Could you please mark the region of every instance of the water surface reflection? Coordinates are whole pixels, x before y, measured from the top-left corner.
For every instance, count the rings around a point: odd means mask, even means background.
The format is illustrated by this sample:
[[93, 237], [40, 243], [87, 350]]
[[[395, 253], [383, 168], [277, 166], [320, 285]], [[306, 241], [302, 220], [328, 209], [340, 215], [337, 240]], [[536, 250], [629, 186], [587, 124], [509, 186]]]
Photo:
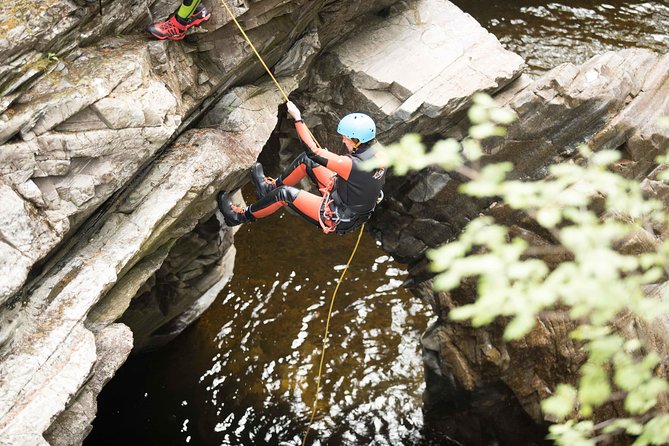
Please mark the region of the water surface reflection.
[[664, 1], [625, 1], [617, 0], [601, 1], [577, 0], [566, 2], [550, 2], [538, 0], [453, 0], [462, 10], [469, 13], [501, 41], [506, 48], [523, 56], [528, 64], [529, 72], [539, 74], [565, 62], [578, 64], [605, 51], [636, 47], [647, 48], [663, 53], [669, 52], [669, 4]]
[[[312, 406], [323, 330], [331, 293], [357, 237], [326, 236], [295, 217], [284, 214], [242, 227], [236, 236], [237, 256], [234, 279], [204, 316], [168, 348], [131, 360], [104, 390], [95, 432], [88, 444], [119, 444], [130, 439], [136, 444], [180, 444], [225, 445], [300, 444]], [[422, 433], [421, 397], [424, 384], [422, 361], [419, 350], [419, 337], [427, 325], [428, 308], [401, 287], [407, 272], [378, 248], [370, 235], [366, 234], [338, 294], [330, 327], [331, 334], [324, 369], [319, 413], [308, 444], [361, 445], [431, 444]], [[121, 432], [112, 426], [124, 426]]]

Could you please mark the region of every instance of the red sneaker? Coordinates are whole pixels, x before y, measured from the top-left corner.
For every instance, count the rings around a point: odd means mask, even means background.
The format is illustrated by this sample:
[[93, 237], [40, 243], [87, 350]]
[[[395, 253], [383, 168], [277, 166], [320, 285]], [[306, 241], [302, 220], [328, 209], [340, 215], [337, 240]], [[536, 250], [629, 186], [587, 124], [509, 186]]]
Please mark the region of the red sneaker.
[[172, 15], [166, 21], [153, 24], [148, 27], [148, 30], [152, 35], [161, 40], [167, 39], [172, 40], [180, 40], [184, 38], [187, 30], [187, 25], [183, 25], [177, 21], [176, 16]]
[[151, 34], [159, 39], [179, 40], [183, 39], [187, 30], [192, 27], [200, 24], [210, 19], [211, 13], [201, 4], [199, 4], [185, 25], [180, 23], [176, 18], [176, 12], [171, 15], [166, 21], [150, 25], [147, 29]]
[[199, 25], [204, 22], [210, 20], [211, 14], [201, 2], [196, 8], [192, 15], [188, 18], [187, 29], [192, 28], [190, 27]]

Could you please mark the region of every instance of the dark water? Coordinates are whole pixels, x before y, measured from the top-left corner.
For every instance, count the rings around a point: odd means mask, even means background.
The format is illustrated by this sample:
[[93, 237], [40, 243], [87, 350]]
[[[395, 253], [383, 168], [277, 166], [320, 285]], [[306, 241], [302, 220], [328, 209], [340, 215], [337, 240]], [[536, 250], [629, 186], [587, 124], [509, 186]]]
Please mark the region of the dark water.
[[[204, 316], [165, 349], [131, 359], [101, 393], [98, 419], [86, 445], [299, 445], [307, 423], [314, 394], [318, 356], [331, 292], [355, 242], [355, 236], [326, 236], [297, 218], [286, 214], [243, 226], [235, 238], [238, 249], [233, 286], [228, 286]], [[386, 256], [367, 233], [341, 287], [334, 311], [318, 416], [309, 445], [410, 445], [451, 444], [446, 439], [434, 440], [424, 430], [420, 399], [424, 385], [418, 340], [430, 317], [428, 309], [400, 286], [406, 274], [402, 266]], [[460, 0], [454, 2], [498, 37], [507, 48], [524, 56], [532, 73], [541, 73], [563, 62], [579, 63], [602, 51], [639, 46], [665, 52], [669, 50], [669, 7], [666, 2], [578, 1], [573, 2]]]
[[[234, 239], [238, 250], [232, 285], [226, 287], [205, 315], [167, 348], [132, 359], [120, 371], [100, 396], [100, 413], [87, 444], [206, 445], [226, 445], [299, 444], [311, 413], [325, 318], [334, 286], [353, 248], [357, 234], [344, 237], [323, 235], [318, 229], [287, 213], [242, 226]], [[308, 444], [351, 445], [433, 444], [422, 434], [421, 398], [424, 382], [418, 339], [428, 323], [428, 309], [400, 286], [407, 273], [378, 247], [369, 234], [365, 234], [338, 294], [332, 318], [318, 415]]]
[[469, 13], [501, 41], [506, 48], [524, 57], [528, 65], [529, 72], [536, 74], [546, 71], [564, 62], [581, 63], [593, 56], [607, 51], [635, 47], [649, 48], [662, 53], [669, 53], [669, 1], [622, 1], [618, 0], [600, 1], [581, 0], [554, 2], [531, 0], [509, 0], [501, 1], [479, 0], [453, 0], [461, 9]]

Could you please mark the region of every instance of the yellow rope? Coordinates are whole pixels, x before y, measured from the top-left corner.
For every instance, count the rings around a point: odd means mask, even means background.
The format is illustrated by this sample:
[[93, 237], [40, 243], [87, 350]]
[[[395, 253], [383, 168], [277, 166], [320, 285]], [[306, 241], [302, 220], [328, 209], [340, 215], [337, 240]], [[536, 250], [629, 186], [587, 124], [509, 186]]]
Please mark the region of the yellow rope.
[[[271, 78], [284, 98], [286, 102], [290, 101], [287, 95], [264, 61], [263, 59], [238, 21], [227, 4], [225, 0], [221, 0], [221, 2], [225, 8], [229, 15], [236, 25], [264, 68]], [[305, 127], [313, 140], [316, 143], [317, 147], [321, 148], [320, 144], [311, 132], [311, 131], [305, 124]]]
[[221, 0], [221, 1], [231, 18], [237, 26], [244, 37], [261, 63], [271, 78], [274, 82], [286, 101], [288, 103], [289, 99], [279, 83], [269, 69], [251, 41], [239, 23], [227, 4], [225, 0]]
[[[364, 229], [365, 225], [363, 224], [350, 257], [344, 269], [341, 274], [331, 298], [330, 306], [327, 317], [323, 339], [323, 345], [318, 372], [316, 391], [313, 406], [312, 413], [305, 434], [302, 446], [305, 445], [313, 422], [317, 411], [323, 366], [331, 317], [336, 296], [340, 285], [358, 248]], [[236, 25], [271, 78], [274, 82], [286, 101], [290, 100], [282, 88], [245, 32], [228, 6], [225, 0], [221, 0], [224, 7]], [[308, 128], [305, 126], [311, 137], [319, 148], [321, 147], [317, 140]]]
[[314, 420], [317, 409], [317, 405], [319, 398], [319, 394], [321, 381], [322, 371], [324, 360], [331, 316], [337, 292], [345, 274], [347, 271], [356, 252], [363, 233], [365, 224], [363, 224], [357, 239], [355, 246], [347, 263], [339, 278], [332, 296], [326, 322], [323, 340], [323, 345], [318, 372], [317, 384], [311, 417], [301, 446], [305, 446], [311, 426]]

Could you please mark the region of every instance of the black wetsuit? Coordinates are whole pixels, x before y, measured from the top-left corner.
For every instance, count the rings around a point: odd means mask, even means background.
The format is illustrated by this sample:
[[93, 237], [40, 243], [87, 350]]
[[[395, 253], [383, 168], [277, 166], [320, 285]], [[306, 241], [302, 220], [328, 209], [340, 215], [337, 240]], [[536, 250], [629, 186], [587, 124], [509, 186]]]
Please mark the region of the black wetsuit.
[[[381, 155], [372, 144], [363, 145], [353, 153], [338, 155], [318, 147], [311, 137], [305, 125], [301, 122], [296, 122], [296, 128], [300, 137], [308, 147], [276, 181], [277, 188], [248, 208], [248, 213], [255, 218], [261, 218], [274, 212], [282, 206], [288, 205], [307, 220], [318, 225], [326, 232], [347, 233], [360, 226], [369, 219], [381, 194], [385, 179], [386, 169], [382, 167], [370, 171], [361, 169], [360, 164], [365, 161]], [[305, 176], [309, 176], [319, 187], [321, 197], [293, 187]]]

